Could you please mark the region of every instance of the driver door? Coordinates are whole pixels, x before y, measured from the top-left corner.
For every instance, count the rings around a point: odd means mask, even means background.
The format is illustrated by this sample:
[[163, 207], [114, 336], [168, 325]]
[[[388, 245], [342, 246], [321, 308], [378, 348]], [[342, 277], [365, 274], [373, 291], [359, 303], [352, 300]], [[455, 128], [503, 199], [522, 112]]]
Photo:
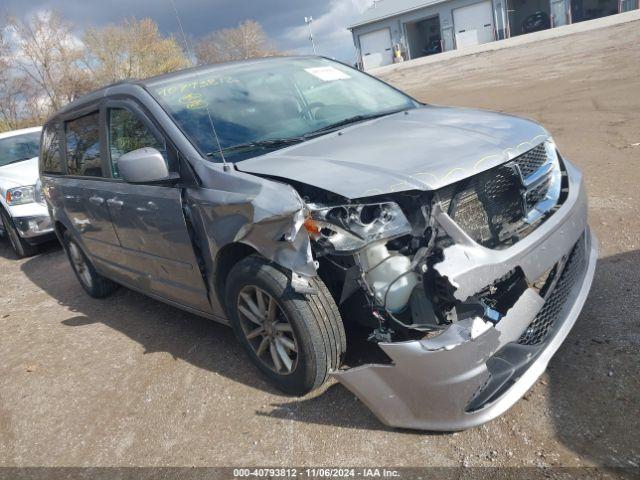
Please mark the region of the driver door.
[[170, 171], [178, 171], [177, 151], [169, 145], [161, 134], [134, 103], [123, 101], [106, 103], [106, 127], [108, 164], [112, 180], [110, 197], [106, 202], [120, 245], [119, 266], [125, 282], [142, 291], [204, 312], [211, 313], [206, 286], [196, 258], [183, 211], [181, 188], [168, 184], [130, 185], [119, 178], [118, 159], [126, 153], [145, 147], [157, 148], [164, 156]]

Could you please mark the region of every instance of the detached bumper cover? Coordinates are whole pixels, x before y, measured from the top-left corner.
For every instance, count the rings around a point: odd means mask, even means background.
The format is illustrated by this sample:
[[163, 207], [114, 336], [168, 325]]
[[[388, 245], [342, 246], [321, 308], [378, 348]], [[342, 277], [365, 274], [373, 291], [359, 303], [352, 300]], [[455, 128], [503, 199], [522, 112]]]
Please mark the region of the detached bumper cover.
[[[545, 300], [532, 288], [527, 289], [505, 316], [494, 326], [489, 327], [480, 319], [462, 321], [454, 324], [438, 336], [417, 341], [378, 344], [393, 361], [393, 365], [366, 365], [338, 372], [333, 375], [365, 403], [385, 424], [397, 427], [438, 431], [461, 430], [482, 424], [502, 414], [521, 398], [545, 370], [549, 361], [567, 336], [577, 319], [586, 299], [593, 279], [597, 258], [597, 241], [588, 229], [586, 221], [586, 196], [579, 172], [568, 164], [570, 194], [563, 206], [532, 234], [509, 249], [498, 251], [488, 250], [469, 241], [443, 213], [438, 221], [457, 243], [445, 251], [445, 260], [435, 267], [458, 287], [457, 294], [463, 289], [471, 294], [516, 267], [520, 267], [531, 284], [560, 261], [565, 267], [557, 283]], [[540, 337], [534, 342], [530, 341], [532, 332]]]

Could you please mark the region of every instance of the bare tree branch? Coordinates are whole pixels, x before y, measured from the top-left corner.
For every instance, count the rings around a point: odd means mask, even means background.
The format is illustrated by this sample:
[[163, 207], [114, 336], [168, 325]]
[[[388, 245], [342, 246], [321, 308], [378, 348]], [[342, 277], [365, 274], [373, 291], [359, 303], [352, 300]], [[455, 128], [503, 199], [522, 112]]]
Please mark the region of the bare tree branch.
[[188, 65], [187, 59], [175, 39], [162, 37], [155, 22], [150, 19], [144, 19], [139, 21], [135, 19], [127, 19], [120, 25], [113, 25], [98, 29], [94, 28], [87, 29], [83, 38], [86, 48], [86, 54], [84, 62], [91, 76], [92, 82], [96, 87], [128, 78], [144, 78], [181, 69]]
[[16, 43], [14, 55], [16, 69], [29, 77], [36, 88], [36, 95], [40, 95], [46, 98], [51, 110], [56, 110], [85, 92], [88, 87], [87, 76], [80, 66], [80, 62], [83, 52], [83, 46], [75, 37], [72, 32], [71, 25], [64, 21], [58, 13], [48, 11], [32, 17], [26, 20], [16, 18], [10, 19], [9, 25], [16, 37]]
[[247, 20], [239, 24], [236, 28], [220, 30], [209, 34], [196, 43], [195, 54], [199, 64], [213, 64], [227, 61], [240, 60], [278, 55], [279, 53], [258, 22], [251, 20]]

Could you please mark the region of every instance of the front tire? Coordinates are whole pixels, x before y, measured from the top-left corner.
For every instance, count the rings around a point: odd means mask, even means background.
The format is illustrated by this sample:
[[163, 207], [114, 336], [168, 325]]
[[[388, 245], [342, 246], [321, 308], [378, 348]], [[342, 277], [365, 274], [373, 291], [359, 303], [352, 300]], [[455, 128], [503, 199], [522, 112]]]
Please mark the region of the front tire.
[[327, 380], [329, 373], [339, 368], [346, 350], [346, 336], [338, 308], [323, 282], [318, 278], [310, 280], [318, 295], [303, 295], [295, 292], [290, 285], [290, 278], [281, 270], [261, 257], [254, 255], [239, 262], [232, 270], [227, 278], [225, 299], [228, 315], [236, 335], [252, 361], [265, 376], [279, 389], [286, 393], [301, 396], [319, 387]]
[[64, 246], [72, 268], [78, 280], [85, 291], [93, 298], [105, 298], [115, 291], [119, 287], [116, 283], [100, 275], [95, 268], [76, 241], [66, 231], [64, 234]]
[[19, 259], [35, 255], [37, 252], [37, 248], [29, 243], [20, 236], [12, 220], [6, 212], [2, 210], [1, 214], [3, 226], [11, 246], [14, 252]]

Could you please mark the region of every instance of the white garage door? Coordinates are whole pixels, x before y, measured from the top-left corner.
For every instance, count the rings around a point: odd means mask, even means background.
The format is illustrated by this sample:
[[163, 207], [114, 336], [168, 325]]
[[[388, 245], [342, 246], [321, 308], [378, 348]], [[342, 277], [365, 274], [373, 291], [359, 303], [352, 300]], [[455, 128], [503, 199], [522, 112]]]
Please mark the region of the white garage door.
[[393, 61], [391, 38], [389, 29], [383, 29], [368, 33], [360, 36], [360, 43], [363, 61], [363, 66], [365, 70], [369, 70], [375, 68], [391, 64]]
[[453, 10], [453, 12], [456, 41], [457, 48], [463, 48], [466, 46], [482, 44], [495, 40], [491, 1], [486, 1]]

